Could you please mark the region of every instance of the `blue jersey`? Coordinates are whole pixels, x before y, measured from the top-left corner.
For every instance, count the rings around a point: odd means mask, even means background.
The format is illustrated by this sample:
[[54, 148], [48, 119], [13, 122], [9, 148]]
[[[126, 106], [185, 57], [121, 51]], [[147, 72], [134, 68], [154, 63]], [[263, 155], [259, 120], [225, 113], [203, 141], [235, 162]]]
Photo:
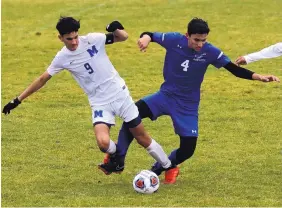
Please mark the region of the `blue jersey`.
[[163, 70], [164, 82], [161, 86], [161, 91], [171, 96], [175, 97], [181, 101], [192, 103], [198, 105], [200, 98], [200, 88], [207, 68], [209, 63], [218, 68], [225, 66], [231, 60], [226, 56], [225, 56], [221, 50], [209, 43], [205, 43], [200, 51], [196, 51], [188, 47], [188, 41], [187, 37], [179, 33], [174, 32], [168, 33], [164, 33], [154, 32], [153, 35], [153, 41], [161, 45], [166, 49], [166, 53]]

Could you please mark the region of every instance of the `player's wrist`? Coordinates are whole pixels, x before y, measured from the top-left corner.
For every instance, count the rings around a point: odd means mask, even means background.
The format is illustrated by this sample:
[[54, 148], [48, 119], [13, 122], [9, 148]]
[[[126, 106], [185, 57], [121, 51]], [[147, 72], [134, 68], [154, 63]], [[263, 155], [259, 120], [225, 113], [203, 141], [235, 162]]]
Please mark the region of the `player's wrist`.
[[19, 104], [21, 104], [22, 98], [21, 100], [20, 96], [19, 96], [14, 99], [14, 103]]
[[250, 62], [250, 58], [246, 55], [242, 57], [244, 60], [244, 64], [249, 64]]
[[151, 32], [144, 32], [140, 34], [140, 38], [144, 37], [145, 36], [151, 37], [150, 38], [151, 42], [153, 39], [153, 33]]
[[255, 73], [252, 74], [252, 79], [255, 80], [259, 80], [260, 82], [261, 78], [262, 75]]

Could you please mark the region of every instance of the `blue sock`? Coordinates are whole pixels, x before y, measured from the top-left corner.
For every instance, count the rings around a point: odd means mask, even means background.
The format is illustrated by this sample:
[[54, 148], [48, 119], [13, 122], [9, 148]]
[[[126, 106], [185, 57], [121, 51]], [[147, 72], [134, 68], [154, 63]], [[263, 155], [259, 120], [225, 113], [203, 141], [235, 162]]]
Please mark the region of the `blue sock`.
[[117, 154], [124, 162], [126, 154], [130, 145], [134, 138], [132, 134], [129, 130], [124, 123], [123, 124], [119, 132], [118, 140], [116, 148], [117, 148]]
[[179, 149], [176, 149], [174, 150], [170, 153], [169, 158], [171, 161], [172, 165], [176, 165], [180, 164], [179, 160], [177, 160], [177, 150]]
[[[171, 160], [172, 165], [177, 165], [181, 163], [177, 160], [176, 155], [177, 149], [176, 149], [174, 150], [173, 150], [170, 154], [168, 158]], [[163, 169], [160, 163], [156, 162], [155, 162], [153, 166], [154, 168], [159, 169]]]

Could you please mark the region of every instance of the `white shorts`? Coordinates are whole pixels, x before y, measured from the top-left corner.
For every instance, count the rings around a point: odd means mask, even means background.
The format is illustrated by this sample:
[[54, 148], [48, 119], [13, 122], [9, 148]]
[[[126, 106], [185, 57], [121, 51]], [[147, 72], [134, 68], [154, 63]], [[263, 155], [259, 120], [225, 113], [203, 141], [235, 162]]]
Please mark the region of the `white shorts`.
[[123, 121], [128, 122], [138, 117], [139, 113], [138, 109], [133, 100], [127, 88], [125, 88], [125, 89], [119, 92], [116, 96], [116, 100], [109, 103], [110, 104], [98, 105], [93, 105], [91, 106], [92, 110], [92, 120], [94, 125], [97, 122], [101, 122], [106, 123], [111, 125], [115, 125], [115, 116], [119, 116]]

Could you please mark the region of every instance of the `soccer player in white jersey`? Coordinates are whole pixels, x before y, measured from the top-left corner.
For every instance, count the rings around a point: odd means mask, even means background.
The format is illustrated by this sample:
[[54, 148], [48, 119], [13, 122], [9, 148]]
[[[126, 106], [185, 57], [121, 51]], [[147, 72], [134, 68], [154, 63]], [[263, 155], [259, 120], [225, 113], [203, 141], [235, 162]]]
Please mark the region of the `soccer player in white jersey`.
[[238, 57], [235, 61], [236, 64], [240, 65], [244, 65], [263, 59], [273, 58], [277, 57], [282, 56], [282, 42], [278, 42], [280, 43], [277, 43], [261, 50], [247, 55]]
[[48, 80], [56, 74], [65, 69], [69, 71], [87, 95], [92, 111], [93, 126], [98, 146], [102, 152], [109, 153], [110, 157], [111, 165], [105, 165], [101, 164], [98, 166], [105, 174], [118, 173], [124, 170], [124, 164], [119, 162], [120, 160], [116, 156], [116, 145], [110, 138], [110, 127], [115, 124], [115, 115], [120, 116], [136, 139], [138, 143], [144, 147], [152, 157], [160, 163], [165, 169], [169, 169], [171, 165], [170, 161], [160, 145], [155, 140], [150, 137], [144, 129], [138, 110], [132, 99], [123, 79], [119, 75], [107, 56], [104, 45], [127, 40], [128, 35], [121, 24], [117, 20], [108, 25], [106, 29], [109, 33], [108, 34], [100, 33], [90, 33], [84, 36], [79, 36], [78, 31], [80, 27], [80, 22], [71, 17], [61, 17], [56, 26], [59, 33], [58, 37], [65, 45], [57, 54], [50, 65], [44, 73], [40, 76], [17, 97], [4, 106], [2, 113], [9, 114], [11, 110], [17, 107], [22, 101], [45, 85]]

